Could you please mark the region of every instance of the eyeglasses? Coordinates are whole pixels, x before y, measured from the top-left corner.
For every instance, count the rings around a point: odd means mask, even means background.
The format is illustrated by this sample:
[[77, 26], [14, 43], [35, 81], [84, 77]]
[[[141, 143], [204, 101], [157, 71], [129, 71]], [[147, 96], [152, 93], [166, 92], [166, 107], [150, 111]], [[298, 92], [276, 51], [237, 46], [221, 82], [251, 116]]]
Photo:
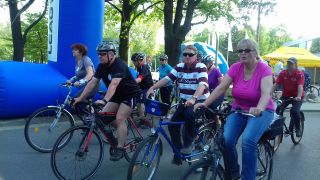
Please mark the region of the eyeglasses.
[[240, 49], [236, 51], [239, 53], [244, 53], [242, 52], [248, 53], [254, 50], [248, 49]]
[[98, 53], [97, 52], [98, 56], [104, 56], [108, 54], [106, 53]]
[[158, 61], [165, 61], [167, 59], [161, 59]]
[[189, 56], [187, 57], [192, 57], [196, 54], [190, 53], [183, 53], [183, 54], [184, 57]]

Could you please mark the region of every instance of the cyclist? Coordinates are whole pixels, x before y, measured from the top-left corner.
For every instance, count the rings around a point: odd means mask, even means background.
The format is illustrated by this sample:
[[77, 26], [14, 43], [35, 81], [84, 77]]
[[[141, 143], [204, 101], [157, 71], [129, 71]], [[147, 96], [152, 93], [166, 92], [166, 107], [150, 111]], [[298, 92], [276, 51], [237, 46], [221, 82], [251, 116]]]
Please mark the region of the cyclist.
[[[163, 79], [165, 77], [171, 72], [172, 68], [167, 62], [168, 62], [168, 56], [165, 54], [164, 54], [160, 56], [159, 61], [160, 59], [159, 76], [159, 80]], [[172, 82], [168, 82], [166, 85], [160, 88], [160, 93], [162, 102], [163, 102], [170, 105], [171, 104], [170, 100], [171, 92], [173, 88]]]
[[[223, 78], [223, 76], [218, 68], [214, 66], [214, 63], [213, 63], [215, 59], [214, 57], [210, 55], [207, 55], [200, 61], [205, 64], [208, 70], [208, 77], [209, 91], [210, 93], [219, 85]], [[211, 109], [215, 109], [223, 102], [224, 98], [224, 94], [223, 94], [209, 106]]]
[[[193, 110], [193, 106], [196, 102], [203, 101], [209, 96], [208, 87], [208, 79], [207, 68], [203, 63], [197, 62], [197, 55], [196, 57], [198, 51], [195, 46], [191, 45], [187, 45], [183, 51], [184, 61], [185, 62], [177, 64], [174, 68], [167, 76], [159, 81], [148, 90], [147, 95], [153, 94], [154, 90], [162, 87], [166, 85], [169, 81], [173, 81], [177, 80], [179, 84], [180, 96], [181, 99], [184, 104], [181, 104], [173, 115], [171, 121], [185, 121], [185, 126], [186, 130], [183, 136], [184, 146], [182, 145], [180, 137], [180, 125], [172, 125], [168, 127], [171, 138], [174, 145], [184, 154], [191, 154], [193, 141], [196, 135], [195, 130], [194, 115]], [[181, 159], [180, 159], [174, 155], [172, 163], [177, 165], [181, 165], [182, 163]]]
[[127, 126], [125, 121], [131, 114], [132, 110], [136, 104], [136, 99], [140, 96], [141, 91], [132, 76], [127, 65], [119, 58], [116, 58], [116, 48], [112, 42], [102, 41], [97, 47], [97, 51], [99, 58], [100, 62], [98, 66], [95, 74], [92, 80], [88, 84], [84, 90], [80, 97], [76, 98], [74, 104], [83, 101], [99, 82], [101, 78], [105, 84], [108, 88], [106, 94], [102, 100], [97, 100], [96, 103], [104, 105], [102, 112], [117, 112], [116, 116], [116, 120], [111, 124], [118, 129], [118, 144], [116, 150], [111, 155], [110, 160], [115, 161], [120, 160], [123, 156], [124, 149], [123, 146], [124, 146], [127, 134]]
[[[87, 55], [87, 51], [88, 51], [86, 46], [82, 44], [79, 44], [75, 43], [77, 44], [72, 44], [71, 49], [72, 47], [72, 53], [74, 57], [76, 62], [75, 69], [75, 76], [74, 76], [66, 81], [66, 83], [74, 83], [74, 86], [78, 88], [79, 89], [75, 95], [75, 97], [81, 96], [80, 95], [84, 89], [86, 84], [91, 80], [94, 74], [94, 66], [91, 60]], [[99, 87], [98, 85], [93, 92], [87, 97], [90, 98], [98, 91]]]
[[304, 93], [303, 89], [304, 81], [304, 73], [297, 69], [297, 59], [294, 57], [292, 57], [287, 60], [287, 69], [280, 72], [279, 76], [277, 77], [276, 82], [273, 88], [274, 89], [278, 88], [277, 87], [277, 86], [282, 85], [282, 94], [281, 98], [282, 100], [286, 100], [291, 97], [295, 97], [295, 101], [286, 101], [289, 102], [282, 105], [284, 106], [280, 108], [277, 108], [277, 113], [279, 113], [279, 109], [287, 107], [290, 104], [292, 104], [292, 107], [290, 111], [290, 115], [293, 120], [295, 123], [296, 130], [296, 135], [297, 137], [301, 137], [302, 133], [300, 129], [300, 125], [299, 121], [301, 117], [300, 116], [300, 109], [302, 105], [303, 101]]
[[134, 53], [131, 59], [136, 68], [136, 69], [138, 73], [138, 77], [135, 79], [139, 86], [142, 91], [142, 93], [140, 97], [137, 102], [137, 106], [141, 125], [142, 128], [145, 127], [144, 125], [151, 127], [151, 122], [146, 118], [144, 113], [145, 111], [144, 105], [146, 98], [146, 93], [149, 88], [153, 85], [153, 82], [151, 72], [148, 65], [144, 63], [146, 57], [144, 53]]
[[258, 46], [253, 40], [247, 39], [243, 39], [238, 44], [237, 49], [240, 58], [239, 62], [233, 64], [230, 68], [222, 81], [213, 91], [210, 95], [209, 98], [202, 103], [195, 105], [195, 109], [201, 106], [205, 106], [207, 107], [214, 101], [227, 91], [230, 85], [233, 84], [232, 93], [234, 100], [232, 106], [232, 110], [235, 110], [239, 108], [256, 116], [257, 117], [249, 117], [235, 112], [230, 114], [227, 118], [223, 134], [226, 153], [225, 159], [227, 175], [232, 179], [236, 179], [240, 178], [240, 171], [236, 146], [237, 141], [242, 133], [242, 165], [241, 178], [247, 180], [254, 180], [256, 176], [257, 156], [257, 143], [274, 118], [274, 104], [270, 94], [272, 89], [272, 69], [266, 64], [260, 60], [258, 60], [259, 55]]

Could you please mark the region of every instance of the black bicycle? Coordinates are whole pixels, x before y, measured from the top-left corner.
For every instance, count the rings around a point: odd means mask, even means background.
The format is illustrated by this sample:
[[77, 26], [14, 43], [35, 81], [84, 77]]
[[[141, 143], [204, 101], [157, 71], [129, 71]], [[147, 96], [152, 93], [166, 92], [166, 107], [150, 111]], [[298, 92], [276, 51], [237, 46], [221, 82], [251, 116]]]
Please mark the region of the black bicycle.
[[[292, 117], [290, 117], [289, 127], [284, 121], [284, 132], [275, 137], [272, 144], [273, 144], [274, 150], [275, 151], [277, 150], [282, 142], [283, 138], [283, 136], [286, 137], [291, 136], [291, 139], [294, 144], [299, 144], [302, 138], [304, 130], [304, 125], [305, 117], [303, 112], [301, 110], [300, 113], [300, 117], [299, 124], [300, 134], [302, 136], [297, 136], [297, 130], [296, 126]], [[279, 116], [285, 119], [285, 118], [283, 115], [284, 111], [290, 109], [290, 107], [286, 107], [283, 105], [290, 104], [294, 101], [297, 101], [293, 98], [290, 98], [286, 100], [276, 100], [277, 104], [278, 104], [277, 108], [277, 112], [279, 112]]]
[[[224, 157], [226, 157], [223, 143], [223, 127], [225, 123], [225, 118], [221, 119], [222, 125], [220, 129], [218, 129], [217, 134], [214, 139], [213, 144], [207, 153], [203, 156], [202, 160], [198, 161], [188, 168], [188, 169], [184, 174], [181, 179], [184, 180], [209, 179], [214, 180], [219, 179], [223, 180], [226, 179], [230, 179], [229, 175], [226, 171], [227, 165], [224, 161]], [[283, 119], [275, 119], [267, 130], [260, 139], [258, 143], [258, 159], [257, 164], [256, 179], [271, 179], [273, 167], [273, 159], [272, 161], [273, 153], [273, 149], [269, 141], [281, 132], [281, 128]], [[218, 110], [212, 110], [208, 108], [213, 114], [219, 115], [219, 117], [224, 117], [226, 114]], [[239, 111], [237, 112], [248, 116], [252, 116], [254, 115]], [[276, 126], [280, 123], [280, 127]]]

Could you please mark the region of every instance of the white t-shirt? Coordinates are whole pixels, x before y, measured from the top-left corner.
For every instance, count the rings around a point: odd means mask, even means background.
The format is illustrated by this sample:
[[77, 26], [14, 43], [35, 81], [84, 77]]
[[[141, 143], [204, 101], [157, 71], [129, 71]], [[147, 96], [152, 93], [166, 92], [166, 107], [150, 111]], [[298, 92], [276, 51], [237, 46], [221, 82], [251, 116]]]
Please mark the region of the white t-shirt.
[[281, 62], [279, 62], [275, 65], [274, 70], [275, 76], [278, 76], [281, 71], [282, 71], [283, 67], [283, 63]]

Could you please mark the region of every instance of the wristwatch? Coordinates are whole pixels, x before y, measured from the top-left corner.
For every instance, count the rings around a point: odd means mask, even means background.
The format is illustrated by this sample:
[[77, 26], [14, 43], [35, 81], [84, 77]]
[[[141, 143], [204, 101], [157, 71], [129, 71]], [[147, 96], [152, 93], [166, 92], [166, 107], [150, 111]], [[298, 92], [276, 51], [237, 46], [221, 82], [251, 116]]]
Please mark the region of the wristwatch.
[[195, 95], [193, 95], [192, 98], [196, 100], [199, 98]]
[[102, 100], [106, 105], [108, 102], [106, 99], [102, 99]]

